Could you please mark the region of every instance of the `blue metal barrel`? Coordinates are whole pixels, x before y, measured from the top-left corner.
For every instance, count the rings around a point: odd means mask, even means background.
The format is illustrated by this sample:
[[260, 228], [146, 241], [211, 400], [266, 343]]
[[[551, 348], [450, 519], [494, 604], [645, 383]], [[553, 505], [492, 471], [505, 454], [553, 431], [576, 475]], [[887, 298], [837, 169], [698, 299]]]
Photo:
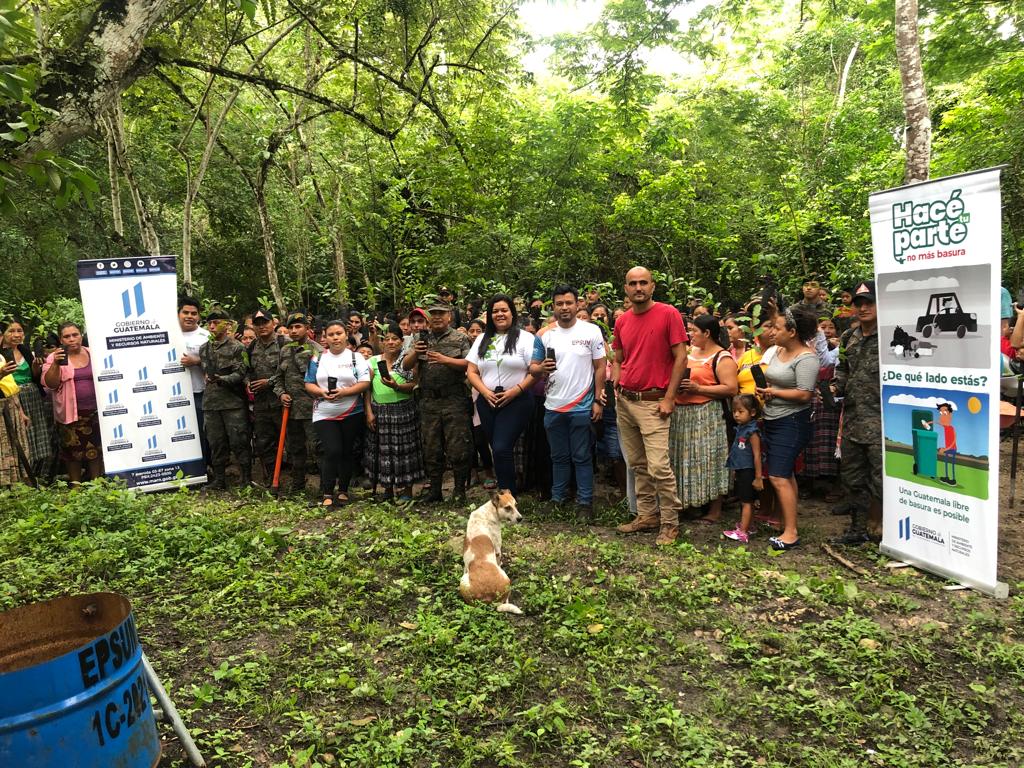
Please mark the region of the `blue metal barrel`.
[[0, 614], [0, 766], [14, 768], [152, 768], [160, 760], [160, 744], [142, 663], [142, 653], [129, 600], [115, 593], [101, 593], [60, 598], [24, 606]]

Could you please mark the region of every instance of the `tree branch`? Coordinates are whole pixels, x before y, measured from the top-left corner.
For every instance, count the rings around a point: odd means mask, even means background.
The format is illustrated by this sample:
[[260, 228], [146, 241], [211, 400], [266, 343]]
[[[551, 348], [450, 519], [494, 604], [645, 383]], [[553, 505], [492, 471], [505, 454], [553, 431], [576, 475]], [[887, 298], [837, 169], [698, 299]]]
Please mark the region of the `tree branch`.
[[219, 66], [185, 58], [166, 59], [163, 63], [202, 71], [232, 80], [259, 86], [271, 91], [281, 91], [305, 98], [326, 108], [332, 112], [339, 112], [353, 118], [372, 132], [386, 139], [392, 139], [397, 136], [396, 132], [378, 125], [364, 114], [345, 105], [311, 91], [260, 75], [238, 72]]

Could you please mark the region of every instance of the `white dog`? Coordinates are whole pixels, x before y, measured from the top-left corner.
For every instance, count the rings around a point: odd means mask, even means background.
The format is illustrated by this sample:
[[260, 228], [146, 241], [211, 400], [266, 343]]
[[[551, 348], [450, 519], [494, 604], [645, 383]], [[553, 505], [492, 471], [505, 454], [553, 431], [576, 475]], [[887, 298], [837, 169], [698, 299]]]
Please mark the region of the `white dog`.
[[468, 521], [463, 547], [464, 571], [459, 588], [460, 594], [465, 602], [480, 601], [490, 603], [498, 602], [496, 607], [499, 612], [523, 614], [519, 608], [508, 601], [510, 590], [510, 580], [501, 567], [501, 526], [503, 522], [518, 523], [523, 519], [517, 508], [516, 501], [509, 490], [497, 490], [489, 501], [471, 513]]

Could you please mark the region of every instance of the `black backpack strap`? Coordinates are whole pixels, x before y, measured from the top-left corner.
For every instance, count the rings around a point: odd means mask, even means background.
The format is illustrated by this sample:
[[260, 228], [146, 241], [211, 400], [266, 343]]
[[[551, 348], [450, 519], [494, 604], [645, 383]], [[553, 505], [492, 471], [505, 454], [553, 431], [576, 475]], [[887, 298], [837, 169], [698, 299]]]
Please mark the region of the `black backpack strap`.
[[[724, 419], [728, 425], [732, 420], [732, 413], [728, 397], [720, 399]], [[728, 353], [724, 348], [714, 355], [712, 362], [712, 369], [715, 380], [717, 384], [721, 384], [717, 371], [717, 366], [721, 355]]]

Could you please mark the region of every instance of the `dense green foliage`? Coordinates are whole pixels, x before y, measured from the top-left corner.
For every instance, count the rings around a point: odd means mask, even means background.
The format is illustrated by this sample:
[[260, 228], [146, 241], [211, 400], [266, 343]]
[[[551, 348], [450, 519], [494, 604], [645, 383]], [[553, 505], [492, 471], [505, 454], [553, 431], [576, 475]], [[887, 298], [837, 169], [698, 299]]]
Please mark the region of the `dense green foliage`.
[[[143, 496], [100, 483], [77, 492], [22, 490], [0, 494], [0, 609], [69, 592], [115, 589], [133, 599], [143, 646], [167, 686], [210, 765], [229, 767], [485, 766], [567, 768], [688, 765], [697, 768], [862, 768], [946, 768], [1019, 765], [1024, 758], [1024, 646], [1019, 635], [1024, 597], [997, 602], [970, 592], [944, 593], [941, 582], [907, 569], [889, 572], [868, 549], [848, 553], [868, 575], [854, 575], [825, 556], [816, 545], [833, 518], [815, 504], [801, 529], [807, 546], [779, 557], [754, 543], [748, 548], [723, 545], [709, 528], [691, 527], [680, 544], [655, 552], [650, 537], [621, 537], [604, 529], [567, 526], [543, 508], [523, 507], [525, 523], [505, 530], [504, 556], [522, 618], [462, 603], [457, 592], [460, 556], [465, 510], [400, 511], [393, 506], [359, 503], [322, 519], [320, 510], [254, 496], [207, 498], [188, 491]], [[162, 766], [187, 765], [176, 741], [167, 742]], [[626, 513], [608, 509], [606, 524]]]
[[[298, 3], [174, 4], [147, 40], [145, 71], [122, 96], [127, 153], [164, 253], [181, 253], [184, 198], [220, 112], [229, 106], [192, 212], [192, 268], [198, 292], [243, 308], [273, 301], [263, 238], [270, 242], [284, 303], [321, 309], [345, 300], [378, 308], [407, 302], [444, 281], [481, 294], [499, 285], [524, 292], [562, 277], [581, 282], [613, 281], [632, 263], [644, 263], [677, 280], [675, 299], [701, 288], [717, 299], [742, 299], [768, 271], [792, 286], [811, 273], [838, 288], [870, 269], [867, 194], [901, 183], [903, 114], [894, 48], [893, 0], [717, 0], [682, 25], [672, 13], [685, 4], [663, 0], [611, 0], [592, 29], [553, 40], [555, 77], [536, 81], [519, 63], [526, 41], [513, 8], [488, 0], [442, 2], [355, 0], [321, 7]], [[1004, 284], [1021, 288], [1024, 193], [1020, 174], [1024, 151], [1024, 5], [1018, 0], [922, 0], [923, 58], [935, 127], [933, 177], [1004, 164]], [[75, 294], [73, 260], [130, 252], [143, 242], [124, 180], [120, 188], [126, 233], [113, 237], [106, 137], [100, 129], [63, 150], [71, 180], [59, 195], [8, 172], [11, 202], [0, 237], [0, 306]], [[41, 20], [47, 41], [73, 39], [83, 17], [76, 3], [59, 0], [43, 9]], [[654, 47], [690, 58], [690, 74], [670, 81], [649, 71], [644, 57]], [[13, 19], [20, 33], [0, 39], [13, 60], [31, 62], [36, 45], [29, 19]], [[0, 90], [13, 130], [2, 139], [13, 148], [32, 130], [14, 119], [29, 97]], [[74, 174], [79, 166], [91, 170], [101, 189], [92, 208], [85, 204], [90, 192]], [[264, 196], [268, 217], [261, 227], [257, 195]], [[18, 70], [35, 79], [40, 66], [29, 62]], [[258, 58], [288, 24], [295, 28]], [[550, 13], [574, 13], [572, 7], [553, 4]]]

